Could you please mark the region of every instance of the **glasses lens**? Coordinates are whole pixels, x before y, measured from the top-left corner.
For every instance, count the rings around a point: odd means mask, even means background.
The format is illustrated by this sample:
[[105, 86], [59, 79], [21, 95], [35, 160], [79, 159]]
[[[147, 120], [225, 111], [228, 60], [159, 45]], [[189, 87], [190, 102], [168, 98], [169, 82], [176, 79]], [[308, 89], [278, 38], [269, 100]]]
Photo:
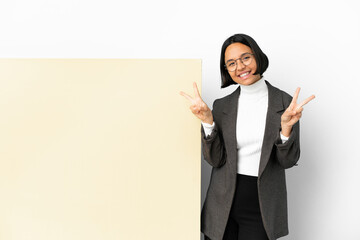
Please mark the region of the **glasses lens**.
[[242, 61], [244, 65], [248, 65], [252, 62], [253, 56], [250, 54], [245, 54], [241, 57], [241, 61]]
[[226, 66], [227, 66], [228, 71], [235, 71], [236, 67], [236, 62], [235, 61], [231, 61], [229, 62], [228, 62]]
[[253, 59], [253, 55], [249, 53], [247, 53], [243, 55], [240, 59], [234, 60], [229, 61], [226, 65], [226, 67], [228, 70], [229, 71], [235, 71], [237, 66], [237, 62], [235, 61], [240, 60], [243, 65], [247, 65], [251, 64], [251, 63]]

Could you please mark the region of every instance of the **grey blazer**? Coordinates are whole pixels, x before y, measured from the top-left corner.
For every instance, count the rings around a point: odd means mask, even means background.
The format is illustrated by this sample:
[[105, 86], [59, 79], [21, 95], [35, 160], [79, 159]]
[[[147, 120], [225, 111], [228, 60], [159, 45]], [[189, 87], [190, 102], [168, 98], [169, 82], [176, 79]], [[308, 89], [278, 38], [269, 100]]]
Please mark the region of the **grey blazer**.
[[[268, 106], [264, 136], [261, 153], [258, 176], [258, 190], [261, 213], [265, 229], [269, 239], [273, 240], [288, 234], [287, 201], [287, 196], [285, 176], [285, 169], [295, 166], [300, 156], [299, 129], [299, 121], [294, 125], [288, 140], [283, 145], [280, 137], [281, 125], [281, 116], [291, 102], [292, 98], [289, 94], [273, 86], [265, 79], [268, 89]], [[236, 124], [238, 104], [238, 98], [241, 90], [240, 85], [234, 92], [224, 97], [214, 101], [212, 110], [215, 126], [210, 136], [206, 137], [202, 125], [201, 128], [201, 135], [202, 151], [205, 159], [212, 167], [211, 177], [205, 201], [202, 208], [201, 217], [201, 231], [212, 240], [221, 240], [223, 237], [231, 207], [235, 190], [237, 171], [237, 153]]]

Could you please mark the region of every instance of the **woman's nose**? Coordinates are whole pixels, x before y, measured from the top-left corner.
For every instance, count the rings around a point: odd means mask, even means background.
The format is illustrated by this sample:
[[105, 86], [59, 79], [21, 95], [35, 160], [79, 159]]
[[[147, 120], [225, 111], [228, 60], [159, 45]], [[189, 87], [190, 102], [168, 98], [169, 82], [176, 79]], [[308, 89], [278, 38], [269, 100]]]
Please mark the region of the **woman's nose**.
[[245, 68], [245, 66], [240, 60], [239, 58], [236, 62], [237, 64], [237, 68], [235, 69], [239, 70], [243, 70], [241, 69]]

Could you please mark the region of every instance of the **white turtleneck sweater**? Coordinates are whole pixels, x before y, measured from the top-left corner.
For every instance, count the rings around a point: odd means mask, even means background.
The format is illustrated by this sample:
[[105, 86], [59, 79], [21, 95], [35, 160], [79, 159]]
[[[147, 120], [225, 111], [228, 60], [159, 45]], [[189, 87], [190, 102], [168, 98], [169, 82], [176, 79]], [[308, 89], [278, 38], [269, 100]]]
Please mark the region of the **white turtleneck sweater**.
[[[266, 117], [268, 105], [268, 89], [263, 77], [260, 80], [251, 85], [243, 85], [239, 84], [241, 88], [241, 92], [238, 101], [238, 106], [236, 128], [237, 150], [238, 157], [237, 170], [239, 174], [254, 176], [258, 176], [258, 172], [262, 145], [265, 128]], [[210, 135], [215, 125], [214, 121], [212, 125], [202, 122], [206, 136]], [[288, 138], [279, 133], [283, 143], [287, 141]]]

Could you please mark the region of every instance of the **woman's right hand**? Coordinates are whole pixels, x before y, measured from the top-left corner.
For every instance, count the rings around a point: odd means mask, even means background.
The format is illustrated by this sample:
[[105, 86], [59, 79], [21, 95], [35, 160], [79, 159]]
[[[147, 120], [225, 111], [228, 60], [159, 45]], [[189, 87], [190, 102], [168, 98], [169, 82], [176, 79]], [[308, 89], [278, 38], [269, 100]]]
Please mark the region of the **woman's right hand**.
[[214, 123], [213, 122], [213, 118], [212, 113], [210, 109], [202, 99], [201, 98], [196, 84], [194, 81], [193, 85], [195, 94], [195, 98], [193, 98], [187, 94], [181, 91], [180, 90], [180, 95], [181, 95], [188, 99], [191, 103], [190, 109], [195, 116], [199, 118], [202, 122], [210, 124]]

